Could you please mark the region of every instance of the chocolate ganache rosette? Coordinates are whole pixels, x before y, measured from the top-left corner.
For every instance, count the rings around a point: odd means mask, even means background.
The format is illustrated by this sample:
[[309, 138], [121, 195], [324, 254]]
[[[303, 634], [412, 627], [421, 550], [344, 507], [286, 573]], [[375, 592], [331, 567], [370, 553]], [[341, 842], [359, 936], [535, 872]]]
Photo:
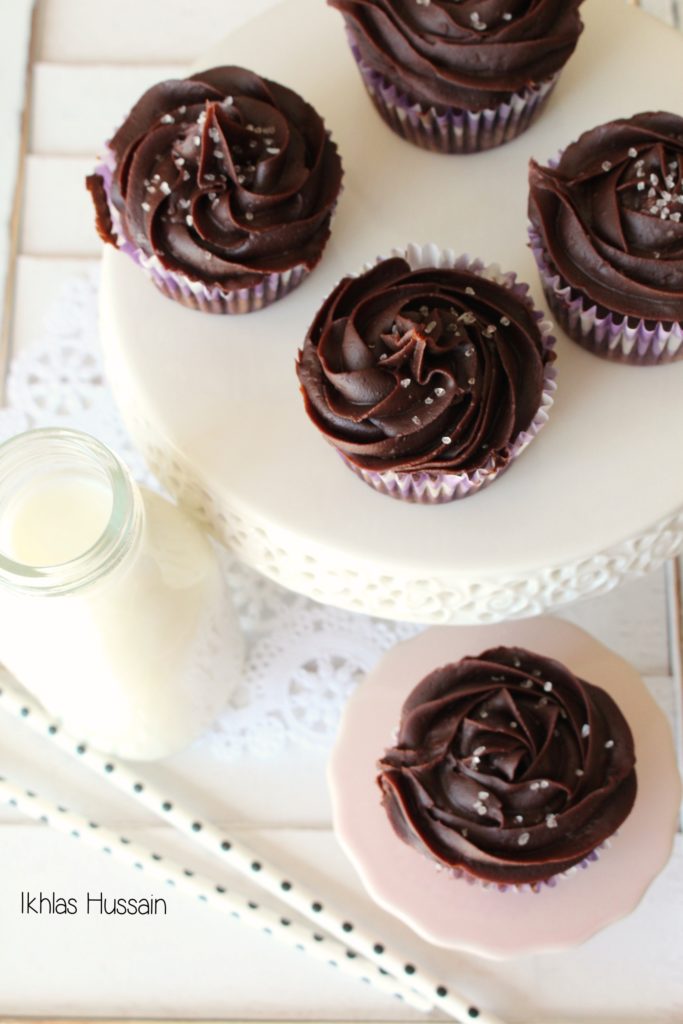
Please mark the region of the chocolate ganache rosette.
[[529, 210], [531, 242], [548, 300], [560, 322], [574, 340], [601, 356], [631, 363], [652, 364], [683, 358], [683, 117], [665, 112], [653, 112], [611, 122], [586, 132], [546, 168], [531, 161]]
[[337, 151], [316, 111], [292, 90], [238, 67], [220, 67], [155, 85], [143, 95], [109, 143], [105, 163], [86, 182], [95, 202], [98, 230], [103, 240], [124, 249], [146, 268], [163, 292], [189, 305], [215, 312], [242, 312], [258, 309], [289, 291], [318, 263], [330, 232], [330, 221], [341, 186], [342, 168]]
[[528, 300], [526, 286], [517, 283], [514, 276], [428, 247], [411, 247], [404, 256], [386, 259], [357, 277], [346, 276], [326, 299], [312, 323], [299, 356], [297, 370], [307, 413], [323, 435], [341, 454], [349, 467], [374, 488], [399, 499], [422, 502], [443, 502], [471, 494], [494, 479], [519, 454], [546, 421], [554, 390], [553, 343], [548, 326]]
[[398, 837], [443, 865], [461, 870], [478, 879], [503, 885], [537, 885], [585, 861], [626, 820], [636, 795], [635, 758], [631, 731], [619, 708], [604, 690], [580, 679], [559, 662], [519, 648], [498, 647], [435, 670], [420, 683], [404, 703], [396, 745], [386, 752], [379, 765], [382, 802]]
[[439, 0], [327, 0], [343, 14], [352, 50], [371, 98], [390, 127], [417, 145], [445, 152], [467, 152], [490, 148], [519, 135], [539, 112], [561, 70], [573, 52], [583, 27], [579, 13], [580, 0]]

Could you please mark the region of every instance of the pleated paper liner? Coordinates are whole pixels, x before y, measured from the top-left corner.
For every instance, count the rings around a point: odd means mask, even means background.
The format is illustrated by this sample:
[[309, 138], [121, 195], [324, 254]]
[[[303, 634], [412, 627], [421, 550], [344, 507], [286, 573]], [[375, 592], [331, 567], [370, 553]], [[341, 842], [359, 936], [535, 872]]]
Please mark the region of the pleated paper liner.
[[357, 476], [374, 489], [395, 499], [424, 504], [439, 504], [467, 497], [487, 486], [500, 476], [525, 449], [548, 421], [556, 389], [556, 372], [553, 362], [548, 357], [554, 348], [555, 340], [551, 333], [552, 326], [534, 306], [529, 295], [529, 285], [518, 281], [515, 272], [503, 272], [497, 264], [485, 265], [480, 259], [472, 259], [467, 255], [455, 256], [452, 250], [444, 250], [432, 243], [422, 246], [412, 243], [403, 250], [393, 249], [389, 256], [405, 258], [413, 270], [435, 267], [440, 268], [453, 268], [469, 272], [496, 283], [509, 290], [533, 312], [541, 335], [545, 363], [541, 403], [531, 423], [505, 449], [493, 452], [482, 466], [474, 470], [453, 472], [379, 470], [363, 468], [340, 451], [345, 463]]

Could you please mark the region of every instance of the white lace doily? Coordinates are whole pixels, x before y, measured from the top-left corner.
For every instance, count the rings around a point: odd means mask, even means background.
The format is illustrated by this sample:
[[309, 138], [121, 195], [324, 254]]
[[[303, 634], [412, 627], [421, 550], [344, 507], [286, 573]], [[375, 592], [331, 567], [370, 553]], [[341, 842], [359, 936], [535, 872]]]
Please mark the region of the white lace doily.
[[[321, 750], [329, 748], [335, 733], [340, 712], [352, 688], [391, 645], [420, 631], [415, 625], [386, 621], [321, 605], [288, 591], [237, 562], [230, 554], [221, 555], [247, 640], [247, 658], [243, 680], [225, 713], [200, 742], [224, 758], [236, 759], [245, 753], [265, 757], [276, 755], [290, 743]], [[98, 266], [69, 279], [45, 318], [42, 336], [14, 358], [7, 381], [7, 407], [0, 409], [0, 441], [33, 427], [70, 426], [94, 435], [118, 453], [138, 481], [161, 491], [127, 434], [105, 380], [97, 339]]]

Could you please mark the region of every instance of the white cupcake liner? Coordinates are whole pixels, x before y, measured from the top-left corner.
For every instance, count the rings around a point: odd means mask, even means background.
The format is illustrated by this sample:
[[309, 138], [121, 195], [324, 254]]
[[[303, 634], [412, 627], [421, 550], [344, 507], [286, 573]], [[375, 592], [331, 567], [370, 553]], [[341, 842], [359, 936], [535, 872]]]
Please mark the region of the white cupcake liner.
[[422, 148], [448, 154], [464, 154], [484, 151], [509, 142], [524, 132], [543, 108], [559, 77], [559, 72], [540, 83], [511, 94], [506, 100], [494, 107], [472, 112], [461, 108], [449, 108], [443, 114], [398, 88], [364, 60], [350, 33], [348, 32], [350, 45], [367, 91], [379, 114], [392, 130], [408, 141]]
[[[486, 463], [472, 472], [373, 470], [359, 466], [343, 453], [339, 452], [347, 466], [369, 486], [395, 499], [424, 504], [439, 504], [470, 496], [489, 484], [505, 471], [524, 450], [547, 422], [557, 386], [555, 368], [553, 362], [545, 362], [541, 404], [529, 427], [523, 431], [505, 448], [491, 455]], [[456, 256], [452, 250], [443, 250], [433, 242], [423, 246], [411, 243], [404, 249], [393, 249], [388, 256], [405, 258], [412, 270], [434, 267], [463, 270], [495, 282], [508, 289], [532, 311], [540, 331], [544, 355], [548, 355], [554, 348], [555, 340], [551, 333], [552, 325], [533, 304], [529, 296], [529, 286], [517, 280], [516, 272], [502, 272], [498, 264], [485, 265], [480, 259], [472, 259], [467, 255]], [[368, 271], [374, 264], [367, 264], [363, 269]], [[380, 262], [387, 257], [379, 257], [374, 263]]]
[[542, 881], [534, 883], [507, 883], [488, 881], [477, 878], [466, 869], [455, 868], [445, 869], [454, 880], [462, 881], [494, 893], [506, 894], [511, 893], [531, 893], [540, 894], [579, 874], [580, 871], [589, 869], [590, 865], [600, 859], [601, 852], [610, 848], [611, 839], [619, 833], [614, 834], [602, 842], [599, 846], [584, 857], [580, 862], [568, 869], [557, 873]]
[[530, 246], [537, 264], [542, 285], [549, 305], [559, 324], [572, 340], [597, 356], [614, 361], [633, 365], [650, 366], [660, 365], [683, 359], [683, 323], [667, 323], [642, 319], [636, 320], [614, 312], [601, 311], [593, 300], [571, 287], [553, 266], [540, 234], [530, 225], [529, 230]]
[[168, 297], [189, 307], [205, 312], [220, 314], [240, 314], [258, 311], [285, 296], [300, 284], [311, 272], [307, 266], [300, 264], [284, 272], [266, 274], [255, 285], [227, 290], [218, 285], [195, 280], [180, 272], [167, 269], [155, 255], [149, 256], [127, 238], [122, 223], [120, 214], [111, 200], [111, 187], [115, 165], [115, 155], [107, 147], [102, 163], [95, 169], [103, 181], [113, 228], [119, 250], [124, 252], [140, 266], [160, 291]]

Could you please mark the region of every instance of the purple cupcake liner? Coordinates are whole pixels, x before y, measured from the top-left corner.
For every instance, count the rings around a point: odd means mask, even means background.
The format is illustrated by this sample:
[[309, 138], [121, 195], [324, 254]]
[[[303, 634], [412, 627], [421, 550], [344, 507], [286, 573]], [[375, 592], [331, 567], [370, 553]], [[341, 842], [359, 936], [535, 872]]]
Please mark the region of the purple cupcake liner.
[[559, 77], [559, 72], [537, 85], [526, 87], [495, 107], [479, 111], [450, 108], [440, 115], [433, 106], [426, 106], [418, 99], [401, 90], [364, 61], [357, 46], [350, 37], [350, 45], [367, 91], [380, 116], [394, 132], [420, 148], [447, 154], [467, 154], [488, 150], [513, 140], [527, 129], [546, 103]]
[[549, 889], [553, 889], [563, 881], [569, 880], [583, 870], [587, 870], [591, 864], [600, 859], [600, 852], [607, 849], [611, 846], [611, 839], [619, 833], [614, 833], [612, 837], [605, 840], [595, 849], [585, 856], [579, 863], [540, 882], [519, 884], [485, 881], [474, 876], [465, 869], [457, 868], [448, 869], [451, 877], [457, 880], [461, 880], [471, 885], [496, 893], [530, 893], [541, 894]]
[[[371, 470], [355, 464], [343, 452], [338, 451], [344, 462], [359, 478], [379, 492], [395, 499], [422, 504], [440, 504], [467, 497], [477, 492], [501, 475], [524, 450], [547, 422], [557, 387], [555, 365], [550, 362], [545, 364], [541, 404], [529, 427], [518, 435], [507, 448], [492, 454], [487, 463], [473, 471], [447, 472], [421, 471]], [[472, 260], [466, 254], [456, 258], [450, 250], [441, 250], [433, 244], [422, 247], [411, 243], [405, 250], [393, 250], [389, 255], [405, 258], [413, 270], [423, 267], [445, 267], [465, 270], [494, 281], [508, 289], [531, 309], [539, 327], [544, 353], [552, 352], [556, 339], [551, 335], [552, 326], [534, 306], [529, 295], [529, 285], [518, 281], [515, 272], [504, 273], [496, 263], [487, 266], [479, 259]]]
[[571, 287], [553, 266], [539, 233], [530, 225], [529, 230], [530, 246], [538, 267], [540, 277], [547, 301], [560, 326], [572, 340], [595, 355], [613, 361], [632, 365], [651, 366], [662, 365], [683, 359], [683, 324], [636, 320], [617, 313], [603, 311], [587, 296]]
[[115, 161], [113, 153], [106, 149], [103, 161], [95, 170], [102, 177], [113, 227], [119, 250], [125, 253], [141, 268], [164, 295], [193, 309], [216, 314], [240, 314], [258, 311], [285, 296], [300, 284], [312, 271], [302, 263], [282, 273], [266, 274], [256, 285], [228, 290], [193, 279], [182, 273], [167, 270], [156, 256], [149, 256], [127, 239], [122, 224], [120, 214], [111, 200], [111, 190]]

